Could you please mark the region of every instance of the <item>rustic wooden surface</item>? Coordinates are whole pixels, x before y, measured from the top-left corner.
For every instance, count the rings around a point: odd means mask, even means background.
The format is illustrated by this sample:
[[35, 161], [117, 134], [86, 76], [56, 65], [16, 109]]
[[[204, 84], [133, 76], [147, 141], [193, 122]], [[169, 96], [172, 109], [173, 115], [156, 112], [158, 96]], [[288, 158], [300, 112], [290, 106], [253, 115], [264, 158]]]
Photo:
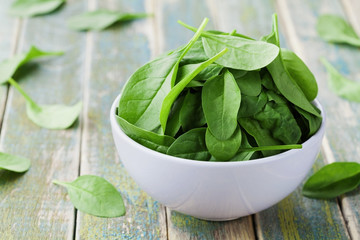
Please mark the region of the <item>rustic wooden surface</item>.
[[[355, 80], [360, 78], [359, 66], [360, 58], [359, 49], [326, 43], [318, 37], [315, 27], [318, 16], [325, 13], [334, 13], [345, 17], [353, 24], [355, 29], [360, 33], [360, 2], [356, 0], [276, 0], [230, 0], [224, 1], [208, 0], [70, 0], [59, 10], [49, 15], [27, 19], [18, 19], [8, 16], [6, 12], [12, 0], [2, 0], [0, 11], [0, 60], [27, 50], [32, 44], [47, 50], [64, 50], [66, 55], [27, 65], [15, 76], [23, 88], [39, 103], [58, 103], [73, 104], [82, 98], [84, 105], [80, 119], [71, 129], [60, 131], [41, 129], [30, 122], [25, 115], [25, 101], [17, 92], [5, 85], [0, 86], [0, 117], [1, 127], [0, 146], [1, 150], [31, 158], [32, 168], [26, 174], [14, 174], [0, 170], [0, 239], [360, 239], [360, 208], [359, 189], [334, 200], [322, 201], [303, 198], [300, 187], [277, 205], [254, 215], [227, 222], [214, 222], [199, 220], [167, 209], [140, 189], [127, 173], [116, 153], [112, 139], [108, 117], [111, 104], [130, 75], [141, 65], [165, 51], [185, 43], [193, 34], [176, 23], [178, 19], [196, 27], [205, 16], [210, 17], [209, 27], [227, 31], [236, 29], [240, 32], [257, 38], [270, 32], [272, 12], [277, 12], [279, 16], [282, 46], [293, 50], [302, 57], [316, 76], [319, 86], [319, 98], [327, 114], [327, 130], [321, 153], [313, 168], [313, 172], [330, 161], [358, 161], [360, 140], [360, 105], [339, 98], [328, 90], [326, 72], [318, 59], [324, 55], [344, 74]], [[65, 190], [51, 183], [52, 179], [71, 180], [82, 174], [95, 174], [105, 178], [116, 186], [123, 195], [127, 211], [126, 216], [112, 219], [96, 218], [75, 210], [69, 200]], [[100, 32], [77, 33], [66, 28], [66, 20], [69, 16], [98, 8], [117, 9], [130, 12], [153, 12], [155, 17], [124, 24], [119, 24]]]

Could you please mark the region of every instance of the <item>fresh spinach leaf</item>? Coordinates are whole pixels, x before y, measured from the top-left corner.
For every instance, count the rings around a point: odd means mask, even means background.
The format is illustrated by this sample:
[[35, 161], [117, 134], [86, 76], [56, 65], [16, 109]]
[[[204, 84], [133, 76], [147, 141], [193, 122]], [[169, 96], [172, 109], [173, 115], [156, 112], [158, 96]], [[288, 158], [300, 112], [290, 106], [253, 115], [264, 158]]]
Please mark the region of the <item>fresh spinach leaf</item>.
[[[303, 134], [306, 134], [306, 138], [308, 138], [315, 134], [318, 130], [320, 127], [322, 122], [322, 118], [317, 117], [307, 112], [302, 109], [295, 106], [295, 108], [297, 111], [301, 116], [306, 123], [306, 127], [307, 126], [305, 133], [304, 131]], [[320, 111], [321, 110], [317, 111], [320, 112]]]
[[[196, 75], [187, 86], [192, 82], [201, 81], [205, 81], [213, 77], [214, 76], [219, 75], [223, 67], [216, 64], [211, 64], [208, 66]], [[183, 79], [197, 68], [199, 63], [202, 63], [200, 62], [196, 64], [190, 64], [184, 65], [179, 68], [175, 86], [179, 81]], [[208, 60], [207, 58], [205, 61]]]
[[197, 128], [189, 131], [183, 134], [174, 141], [172, 145], [168, 148], [167, 154], [173, 156], [182, 158], [195, 160], [208, 161], [211, 156], [206, 147], [205, 138], [206, 128]]
[[337, 95], [345, 99], [356, 102], [360, 102], [360, 83], [352, 81], [346, 78], [339, 73], [325, 58], [321, 58], [320, 60], [326, 68], [329, 76], [328, 79], [329, 88]]
[[337, 162], [326, 165], [309, 178], [305, 183], [302, 190], [303, 195], [307, 197], [314, 198], [320, 198], [322, 199], [333, 198], [345, 193], [353, 190], [360, 185], [360, 164], [353, 162]]
[[266, 104], [268, 100], [267, 96], [264, 92], [260, 92], [259, 96], [252, 96], [242, 95], [241, 98], [241, 102], [238, 114], [238, 118], [249, 117], [251, 117], [258, 113], [263, 109]]
[[99, 9], [99, 10], [88, 12], [83, 13], [79, 15], [71, 17], [68, 21], [67, 24], [69, 28], [75, 30], [79, 31], [90, 30], [102, 30], [109, 27], [115, 23], [129, 21], [144, 18], [151, 16], [150, 14], [144, 13], [123, 13], [118, 11], [114, 11], [103, 9]]
[[78, 117], [81, 111], [82, 103], [80, 102], [72, 106], [58, 105], [39, 105], [34, 102], [24, 91], [17, 83], [14, 79], [11, 78], [7, 81], [13, 86], [22, 94], [25, 99], [27, 103], [26, 108], [29, 119], [38, 126], [49, 129], [66, 129], [72, 126], [75, 121]]
[[166, 135], [173, 137], [177, 134], [181, 127], [180, 118], [180, 113], [183, 103], [185, 96], [186, 95], [180, 95], [173, 105], [170, 113], [165, 132], [165, 136]]
[[225, 54], [228, 50], [225, 48], [214, 56], [206, 61], [202, 63], [194, 64], [196, 65], [194, 70], [189, 73], [182, 79], [172, 88], [164, 99], [164, 100], [161, 107], [160, 118], [161, 125], [163, 129], [166, 129], [167, 120], [173, 103], [179, 95], [185, 88], [193, 78], [208, 66], [215, 61]]
[[260, 73], [257, 71], [251, 71], [247, 72], [243, 75], [240, 77], [236, 77], [234, 74], [234, 77], [239, 87], [242, 94], [249, 96], [257, 96], [260, 94], [261, 90], [261, 82]]
[[0, 153], [0, 169], [8, 170], [9, 171], [21, 173], [21, 172], [25, 172], [29, 169], [31, 165], [31, 161], [29, 159], [22, 157], [5, 153], [1, 152]]
[[239, 151], [244, 152], [264, 151], [277, 150], [286, 150], [297, 149], [301, 149], [302, 147], [302, 145], [300, 144], [290, 144], [286, 145], [282, 145], [266, 146], [253, 147], [247, 148], [239, 148]]
[[358, 47], [360, 47], [360, 39], [359, 37], [349, 23], [346, 22], [342, 17], [334, 15], [326, 14], [319, 17], [317, 24], [317, 30], [320, 37], [329, 42], [336, 43], [344, 43]]
[[34, 59], [46, 56], [56, 56], [61, 55], [64, 53], [62, 52], [46, 52], [41, 50], [34, 46], [32, 46], [27, 53], [18, 54], [11, 58], [7, 59], [0, 63], [0, 84], [6, 83], [8, 79], [12, 77], [14, 74], [21, 66]]
[[166, 135], [161, 135], [145, 130], [134, 125], [128, 122], [124, 119], [118, 116], [116, 116], [117, 121], [124, 132], [127, 135], [135, 141], [144, 146], [159, 152], [165, 153], [167, 152], [169, 147], [175, 140], [174, 138]]
[[[229, 161], [246, 161], [251, 159], [255, 152], [256, 151], [239, 151], [239, 148], [238, 151], [235, 156], [230, 159]], [[241, 129], [241, 143], [240, 148], [252, 148], [251, 144], [249, 143], [247, 135], [245, 131]]]
[[97, 176], [91, 175], [84, 175], [79, 177], [72, 182], [66, 182], [55, 180], [54, 179], [53, 183], [64, 187], [67, 189], [71, 201], [75, 207], [77, 209], [85, 213], [96, 216], [108, 218], [124, 216], [126, 212], [123, 200], [120, 194], [114, 186], [103, 178]]
[[305, 95], [308, 100], [309, 101], [313, 101], [316, 97], [318, 93], [318, 88], [316, 80], [313, 74], [312, 73], [302, 60], [293, 52], [289, 50], [285, 49], [281, 49], [281, 55], [286, 69], [289, 73], [292, 78], [297, 84]]
[[205, 117], [207, 121], [208, 126], [211, 132], [217, 139], [221, 140], [225, 140], [231, 137], [235, 131], [237, 126], [237, 119], [238, 111], [240, 106], [241, 98], [240, 90], [232, 74], [227, 70], [223, 74], [212, 79], [207, 81], [204, 85], [202, 92], [202, 104]]
[[65, 0], [17, 0], [11, 5], [9, 13], [14, 16], [25, 17], [30, 17], [50, 13], [57, 9], [63, 4], [65, 3]]
[[217, 161], [218, 160], [223, 161], [227, 161], [233, 157], [234, 157], [238, 150], [241, 144], [241, 139], [242, 137], [240, 127], [239, 129], [238, 125], [233, 135], [229, 138], [225, 140], [220, 140], [215, 137], [207, 127], [207, 129], [205, 139], [207, 148], [211, 155], [215, 157]]
[[200, 91], [193, 93], [190, 91], [188, 91], [184, 99], [180, 113], [180, 122], [182, 127], [184, 131], [188, 131], [194, 128], [197, 128], [201, 127], [206, 124], [206, 120], [203, 111], [201, 101], [201, 93]]
[[163, 116], [161, 123], [159, 117], [165, 97], [166, 97], [174, 85], [180, 62], [197, 40], [208, 21], [208, 19], [204, 19], [198, 31], [185, 47], [161, 58], [158, 58], [146, 64], [138, 69], [130, 78], [127, 82], [124, 88], [119, 102], [118, 115], [130, 123], [141, 128], [158, 133], [163, 133], [166, 128], [166, 122], [173, 102], [166, 107], [167, 114], [160, 114]]

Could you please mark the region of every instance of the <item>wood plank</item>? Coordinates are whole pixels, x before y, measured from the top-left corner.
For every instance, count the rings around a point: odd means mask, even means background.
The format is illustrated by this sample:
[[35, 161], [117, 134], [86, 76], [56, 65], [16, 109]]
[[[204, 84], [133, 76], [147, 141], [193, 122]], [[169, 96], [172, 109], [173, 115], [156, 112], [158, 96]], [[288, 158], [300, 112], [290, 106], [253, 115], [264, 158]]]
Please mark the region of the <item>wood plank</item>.
[[[1, 197], [0, 212], [1, 217], [0, 230], [2, 239], [73, 239], [74, 209], [68, 198], [65, 190], [52, 184], [52, 179], [70, 180], [75, 179], [78, 172], [80, 137], [80, 130], [77, 122], [72, 129], [60, 131], [42, 129], [31, 122], [25, 114], [25, 100], [12, 87], [9, 92], [0, 143], [1, 148], [7, 152], [24, 156], [32, 160], [32, 166], [26, 174], [17, 174], [1, 171], [0, 193]], [[19, 84], [39, 103], [51, 104], [56, 103], [72, 104], [81, 99], [81, 74], [84, 39], [80, 34], [69, 31], [65, 25], [65, 20], [75, 12], [84, 9], [84, 1], [69, 0], [61, 10], [50, 15], [24, 20], [20, 43], [17, 52], [27, 51], [32, 44], [47, 50], [63, 50], [67, 52], [66, 56], [41, 61], [37, 64], [28, 64], [15, 78], [19, 80]]]
[[[305, 198], [301, 196], [301, 185], [296, 191], [278, 204], [273, 207], [259, 213], [255, 215], [257, 234], [258, 238], [263, 239], [282, 239], [311, 238], [318, 239], [324, 237], [335, 238], [342, 237], [346, 238], [346, 228], [342, 219], [340, 211], [336, 201], [318, 201]], [[217, 13], [218, 18], [223, 20], [218, 27], [223, 30], [228, 31], [236, 28], [239, 32], [252, 37], [257, 38], [267, 34], [271, 31], [271, 26], [272, 22], [271, 17], [275, 10], [273, 2], [264, 0], [252, 1], [248, 0], [240, 1], [233, 0], [226, 2], [229, 4], [217, 4], [212, 0], [213, 11]], [[289, 47], [284, 36], [284, 26], [280, 24], [280, 39], [282, 47]], [[314, 166], [318, 168], [323, 163], [323, 159], [319, 158]], [[314, 220], [318, 223], [316, 225], [312, 224]], [[303, 18], [308, 17], [305, 14]]]
[[[318, 17], [322, 14], [328, 13], [340, 15], [346, 18], [338, 0], [324, 2], [304, 1], [292, 1], [294, 2], [279, 1], [279, 6], [287, 11], [291, 11], [291, 16], [289, 15], [284, 21], [289, 29], [297, 29], [289, 36], [290, 40], [294, 40], [303, 44], [297, 49], [298, 54], [302, 56], [313, 71], [318, 80], [319, 86], [319, 98], [324, 107], [328, 117], [327, 126], [327, 138], [323, 145], [325, 158], [330, 161], [359, 161], [356, 156], [358, 156], [360, 150], [357, 146], [360, 140], [358, 132], [359, 124], [358, 117], [360, 113], [360, 108], [358, 104], [347, 101], [338, 97], [330, 91], [327, 86], [327, 74], [324, 68], [318, 61], [319, 57], [323, 56], [333, 63], [337, 69], [351, 79], [355, 79], [358, 74], [358, 66], [360, 62], [360, 56], [354, 53], [354, 48], [349, 46], [326, 43], [318, 37], [315, 26]], [[343, 212], [350, 234], [353, 239], [360, 239], [360, 227], [359, 200], [356, 194], [359, 194], [359, 189], [347, 195], [341, 202]], [[305, 14], [309, 15], [308, 18], [299, 17]]]
[[[155, 14], [158, 20], [156, 28], [160, 31], [163, 41], [160, 48], [161, 51], [177, 48], [181, 45], [186, 44], [193, 35], [193, 32], [187, 30], [177, 23], [177, 19], [193, 26], [198, 26], [205, 16], [210, 18], [207, 29], [214, 29], [218, 23], [213, 11], [211, 11], [207, 1], [193, 1], [189, 0], [183, 1], [175, 0], [157, 0]], [[214, 222], [201, 220], [185, 215], [167, 209], [168, 233], [169, 239], [255, 239], [251, 216], [232, 221], [224, 222]], [[221, 4], [227, 4], [226, 2]]]
[[[87, 33], [87, 53], [85, 73], [84, 122], [84, 129], [82, 139], [81, 162], [81, 175], [90, 174], [102, 176], [119, 189], [123, 196], [127, 212], [124, 217], [108, 219], [99, 218], [78, 212], [77, 216], [76, 239], [167, 239], [165, 209], [140, 189], [127, 173], [119, 159], [113, 142], [109, 120], [109, 112], [113, 101], [120, 92], [123, 85], [130, 75], [139, 67], [151, 59], [154, 49], [153, 30], [151, 24], [154, 20], [150, 18], [112, 27], [102, 32]], [[141, 0], [131, 1], [99, 1], [89, 1], [89, 9], [105, 8], [110, 9], [118, 9], [125, 12], [138, 12], [151, 11], [151, 6], [144, 6], [145, 2]]]

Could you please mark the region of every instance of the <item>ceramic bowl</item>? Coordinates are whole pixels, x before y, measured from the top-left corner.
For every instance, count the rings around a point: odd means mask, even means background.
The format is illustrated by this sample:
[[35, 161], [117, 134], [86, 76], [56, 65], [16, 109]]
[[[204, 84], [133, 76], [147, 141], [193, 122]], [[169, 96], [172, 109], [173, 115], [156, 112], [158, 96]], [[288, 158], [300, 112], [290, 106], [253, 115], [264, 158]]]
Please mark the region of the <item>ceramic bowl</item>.
[[154, 199], [173, 210], [202, 219], [208, 220], [221, 221], [234, 219], [261, 211], [277, 203], [295, 190], [304, 179], [311, 168], [319, 152], [325, 129], [325, 117], [324, 112], [319, 102], [315, 100], [315, 105], [321, 110], [323, 119], [321, 126], [317, 133], [304, 143], [302, 149], [289, 150], [280, 154], [255, 160], [240, 162], [208, 162], [184, 159], [163, 154], [144, 147], [127, 136], [121, 129], [116, 120], [115, 113], [120, 97], [119, 95], [113, 103], [110, 113], [110, 118], [113, 136], [119, 156], [127, 171], [139, 186]]

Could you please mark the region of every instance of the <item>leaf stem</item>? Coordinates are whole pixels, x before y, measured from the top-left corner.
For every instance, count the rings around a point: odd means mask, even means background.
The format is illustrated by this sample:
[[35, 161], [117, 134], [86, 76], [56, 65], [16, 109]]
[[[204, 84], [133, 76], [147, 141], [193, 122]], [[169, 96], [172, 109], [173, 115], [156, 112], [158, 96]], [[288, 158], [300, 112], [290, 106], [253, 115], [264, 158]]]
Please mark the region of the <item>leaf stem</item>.
[[8, 81], [11, 85], [17, 89], [26, 100], [28, 102], [32, 105], [40, 109], [41, 109], [39, 105], [38, 105], [32, 100], [30, 96], [25, 93], [25, 92], [20, 86], [13, 78], [9, 78]]
[[300, 144], [292, 144], [290, 145], [280, 145], [266, 146], [262, 146], [250, 148], [241, 148], [237, 151], [240, 152], [245, 152], [260, 151], [277, 150], [284, 150], [297, 149], [301, 149], [302, 147], [302, 145]]

